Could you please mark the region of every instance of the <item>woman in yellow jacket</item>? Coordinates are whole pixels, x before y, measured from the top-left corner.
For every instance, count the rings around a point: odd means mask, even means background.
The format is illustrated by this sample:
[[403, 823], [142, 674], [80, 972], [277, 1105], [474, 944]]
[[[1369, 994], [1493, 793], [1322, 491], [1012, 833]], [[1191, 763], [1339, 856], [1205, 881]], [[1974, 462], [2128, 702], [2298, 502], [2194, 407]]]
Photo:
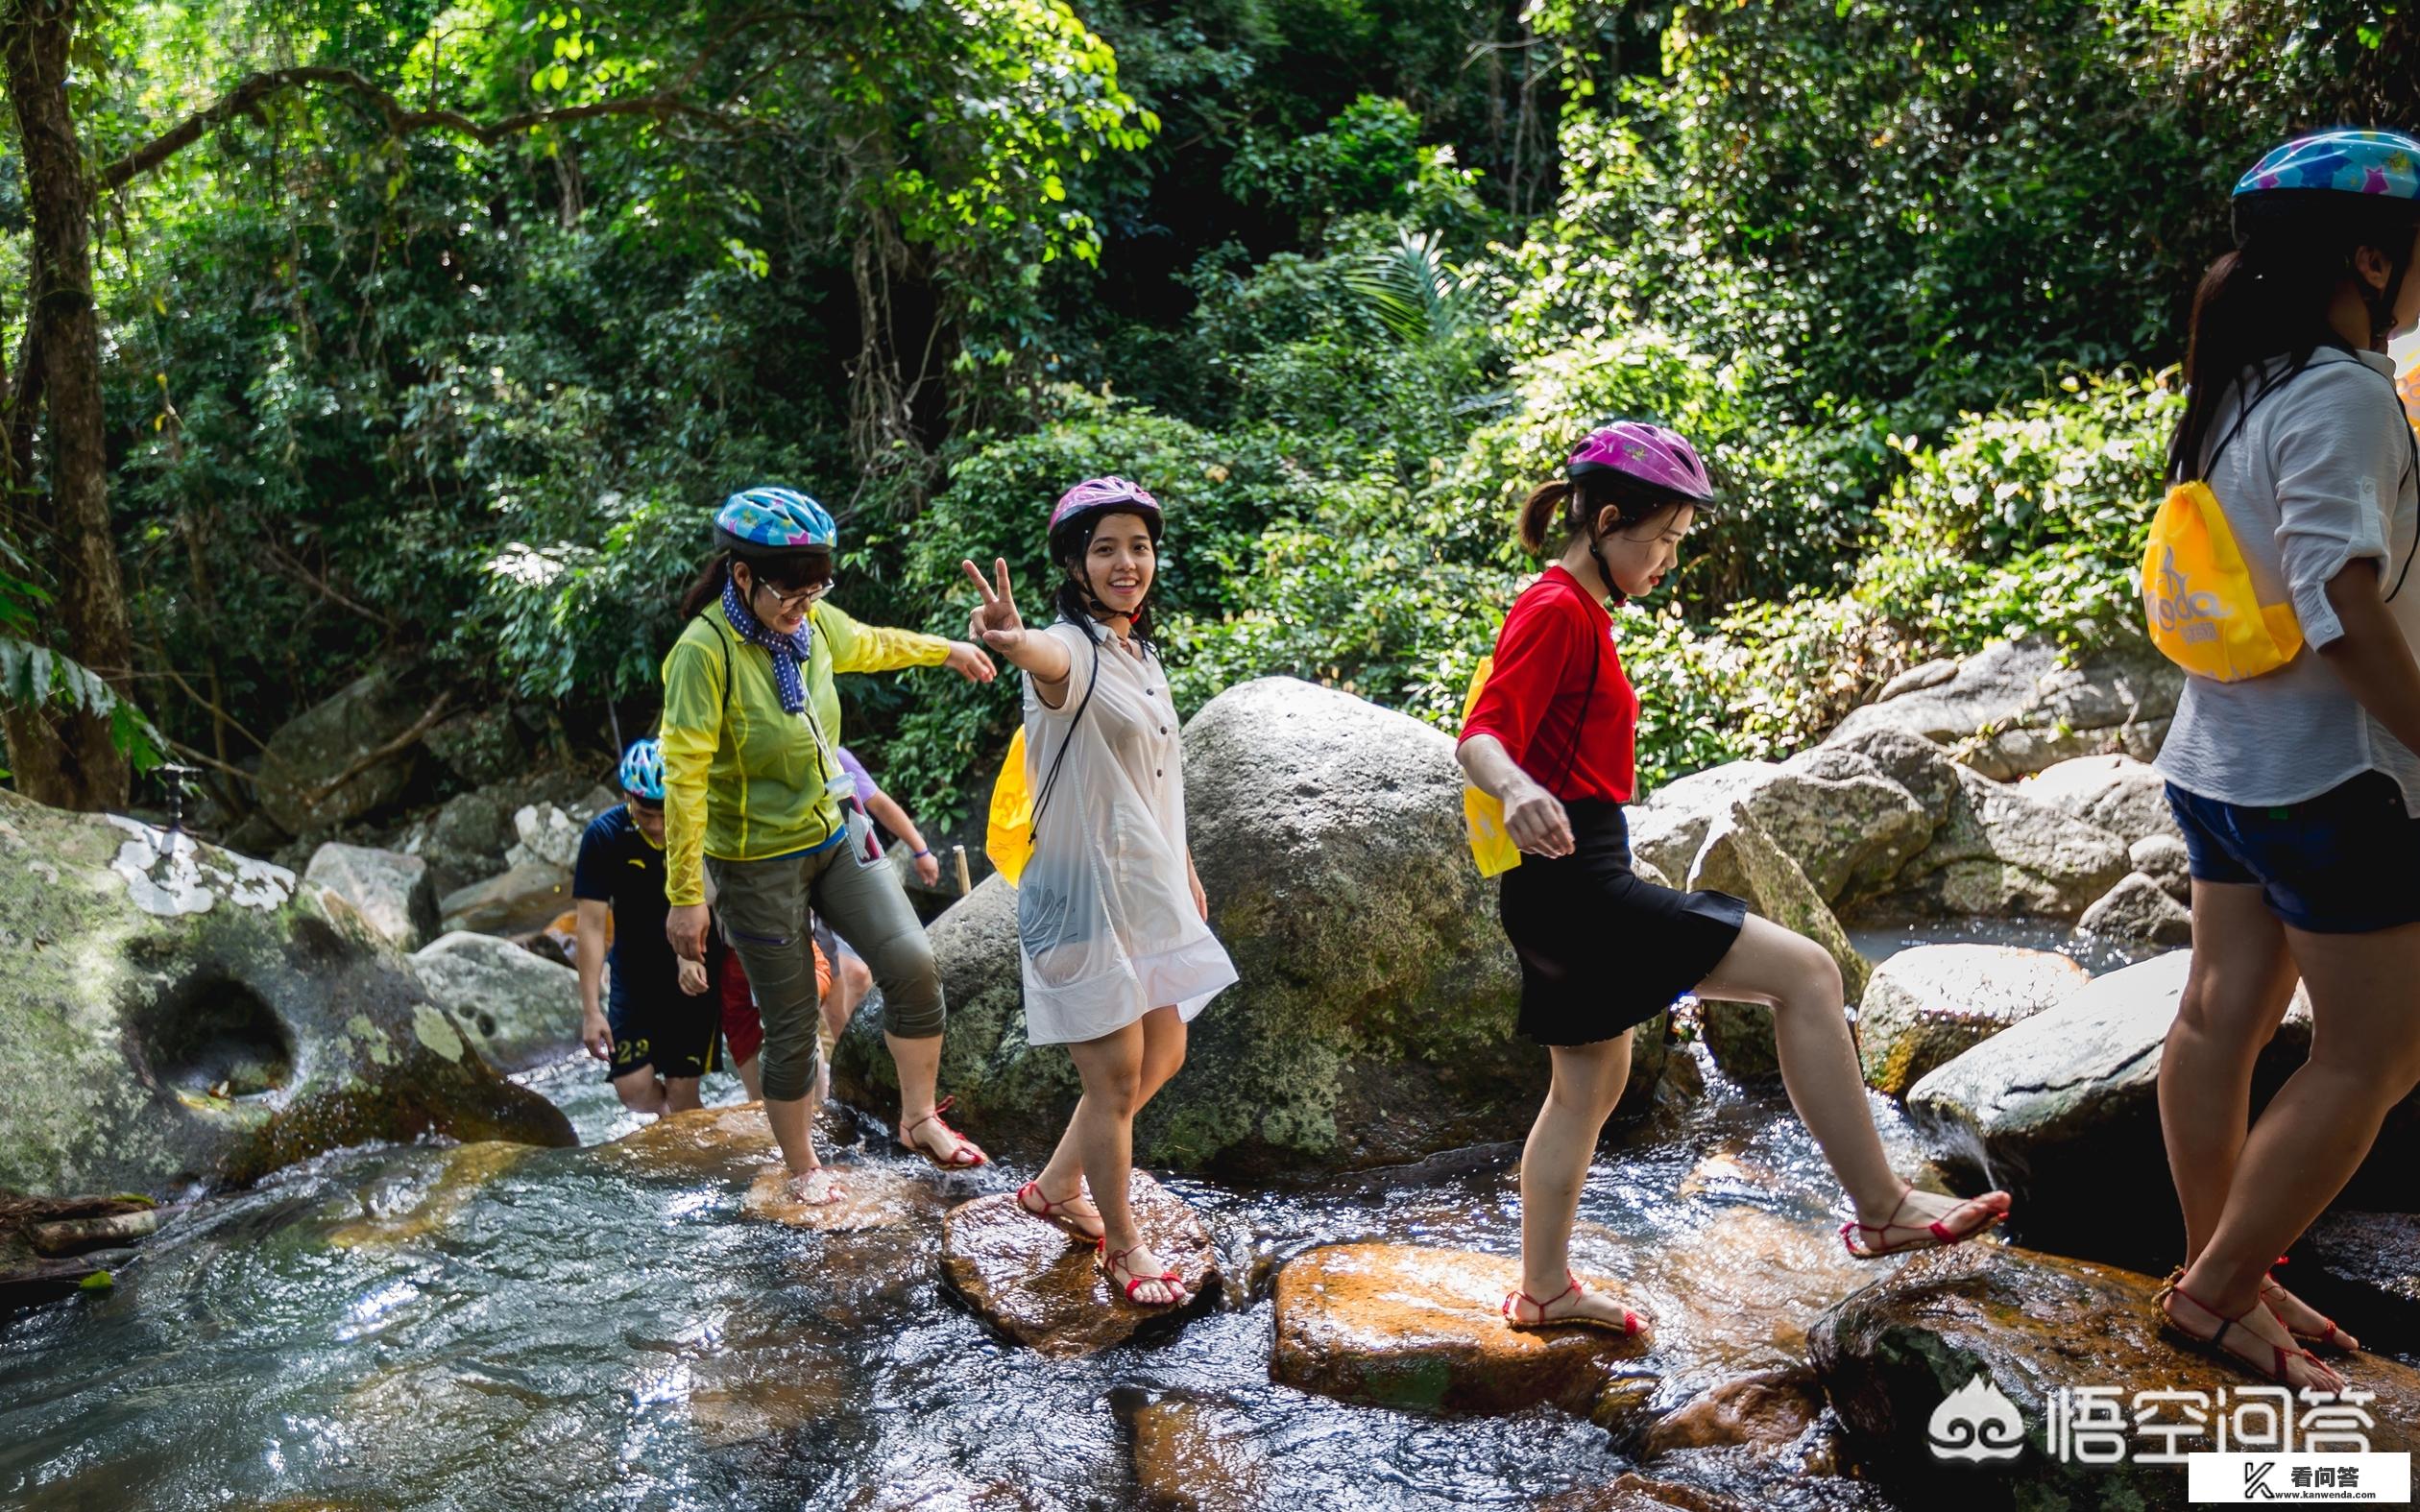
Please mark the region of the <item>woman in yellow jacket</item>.
[[791, 490], [760, 487], [731, 496], [714, 519], [715, 554], [683, 601], [687, 625], [664, 663], [667, 936], [683, 959], [702, 959], [708, 918], [704, 881], [711, 873], [720, 924], [753, 985], [764, 1029], [761, 1074], [767, 1117], [802, 1200], [826, 1203], [838, 1195], [811, 1145], [810, 1092], [815, 1081], [817, 997], [808, 917], [811, 908], [868, 963], [884, 997], [884, 1030], [903, 1088], [898, 1141], [948, 1169], [982, 1165], [987, 1157], [943, 1122], [934, 1097], [945, 1005], [928, 939], [891, 867], [865, 864], [852, 780], [837, 758], [839, 709], [833, 674], [945, 664], [972, 681], [990, 681], [996, 669], [980, 648], [929, 635], [860, 625], [828, 603], [837, 528], [820, 504]]

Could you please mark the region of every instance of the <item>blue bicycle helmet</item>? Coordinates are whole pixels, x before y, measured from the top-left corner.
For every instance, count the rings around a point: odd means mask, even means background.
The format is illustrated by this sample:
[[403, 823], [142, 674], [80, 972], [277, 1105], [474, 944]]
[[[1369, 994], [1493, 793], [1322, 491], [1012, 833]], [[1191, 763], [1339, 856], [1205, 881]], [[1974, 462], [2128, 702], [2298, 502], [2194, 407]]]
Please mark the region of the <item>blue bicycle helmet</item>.
[[2311, 191], [2378, 197], [2420, 203], [2420, 139], [2397, 131], [2334, 130], [2302, 136], [2272, 150], [2239, 179], [2233, 193], [2237, 197]]
[[829, 512], [811, 496], [790, 489], [762, 485], [729, 495], [715, 516], [714, 533], [716, 547], [745, 556], [802, 551], [834, 552], [837, 543], [837, 526]]
[[633, 742], [622, 756], [618, 771], [619, 784], [624, 791], [651, 803], [660, 804], [665, 801], [664, 769], [660, 741], [648, 736]]

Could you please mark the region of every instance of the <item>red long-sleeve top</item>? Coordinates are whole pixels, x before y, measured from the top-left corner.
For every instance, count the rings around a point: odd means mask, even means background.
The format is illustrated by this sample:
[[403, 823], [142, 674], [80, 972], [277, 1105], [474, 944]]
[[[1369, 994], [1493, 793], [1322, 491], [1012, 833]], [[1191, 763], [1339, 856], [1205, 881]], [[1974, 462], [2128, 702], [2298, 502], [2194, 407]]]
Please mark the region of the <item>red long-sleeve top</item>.
[[1496, 640], [1492, 671], [1462, 732], [1462, 739], [1492, 734], [1527, 775], [1562, 801], [1596, 799], [1627, 804], [1634, 795], [1637, 699], [1622, 669], [1609, 613], [1566, 570], [1553, 564], [1514, 601]]

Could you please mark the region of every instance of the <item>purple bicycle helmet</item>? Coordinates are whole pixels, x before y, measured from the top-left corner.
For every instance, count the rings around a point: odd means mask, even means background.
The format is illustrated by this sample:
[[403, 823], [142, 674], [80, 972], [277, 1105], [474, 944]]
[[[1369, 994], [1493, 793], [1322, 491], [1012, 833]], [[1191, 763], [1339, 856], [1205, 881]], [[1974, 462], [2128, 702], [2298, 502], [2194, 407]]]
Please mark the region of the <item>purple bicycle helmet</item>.
[[1683, 438], [1670, 429], [1645, 422], [1622, 420], [1593, 430], [1566, 461], [1566, 477], [1575, 482], [1590, 474], [1617, 473], [1701, 504], [1713, 500], [1716, 490], [1699, 455]]
[[1063, 493], [1053, 508], [1046, 532], [1054, 538], [1062, 527], [1089, 514], [1113, 510], [1136, 514], [1144, 518], [1156, 541], [1162, 529], [1161, 508], [1152, 494], [1139, 485], [1114, 475], [1085, 479]]

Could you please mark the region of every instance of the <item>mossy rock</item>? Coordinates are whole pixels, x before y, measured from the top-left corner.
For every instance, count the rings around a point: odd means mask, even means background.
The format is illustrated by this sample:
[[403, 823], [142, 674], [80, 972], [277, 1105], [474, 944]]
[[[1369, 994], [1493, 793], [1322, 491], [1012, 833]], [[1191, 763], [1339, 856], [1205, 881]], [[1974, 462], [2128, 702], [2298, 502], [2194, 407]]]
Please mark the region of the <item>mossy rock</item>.
[[11, 1048], [12, 1075], [0, 1081], [0, 1185], [41, 1192], [130, 1188], [154, 1192], [246, 1180], [343, 1144], [433, 1134], [553, 1144], [575, 1142], [567, 1120], [541, 1097], [496, 1076], [427, 996], [403, 958], [341, 900], [276, 867], [122, 818], [65, 812], [0, 792], [0, 939], [13, 964], [0, 987], [0, 1041]]

